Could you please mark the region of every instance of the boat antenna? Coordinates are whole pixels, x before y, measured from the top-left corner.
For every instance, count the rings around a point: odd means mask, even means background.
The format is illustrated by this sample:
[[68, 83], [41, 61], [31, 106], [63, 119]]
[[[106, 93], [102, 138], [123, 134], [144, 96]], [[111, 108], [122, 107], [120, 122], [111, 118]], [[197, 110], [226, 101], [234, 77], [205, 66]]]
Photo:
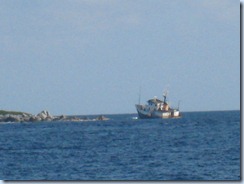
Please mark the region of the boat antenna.
[[167, 90], [163, 92], [164, 103], [166, 103], [166, 99], [168, 92], [168, 90]]
[[180, 103], [181, 101], [179, 99], [178, 104], [178, 109], [179, 111]]
[[139, 92], [139, 97], [138, 102], [140, 106], [141, 96], [141, 87], [140, 85]]

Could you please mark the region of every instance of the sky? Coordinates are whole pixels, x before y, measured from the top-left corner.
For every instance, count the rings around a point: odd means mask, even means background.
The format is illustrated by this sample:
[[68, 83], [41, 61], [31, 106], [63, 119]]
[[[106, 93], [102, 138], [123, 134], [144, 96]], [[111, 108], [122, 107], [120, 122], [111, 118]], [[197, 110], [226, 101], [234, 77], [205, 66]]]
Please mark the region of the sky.
[[138, 103], [139, 91], [141, 87], [141, 103], [145, 103], [149, 99], [155, 96], [162, 98], [163, 91], [168, 90], [168, 100], [171, 106], [177, 107], [180, 100], [180, 111], [240, 110], [240, 1], [234, 0], [206, 0], [202, 1], [184, 0], [55, 0], [24, 0], [20, 1], [8, 0], [1, 0], [0, 17], [0, 109], [22, 111], [36, 114], [45, 109], [54, 115], [67, 114], [79, 115], [90, 114], [107, 114], [136, 113], [135, 104]]

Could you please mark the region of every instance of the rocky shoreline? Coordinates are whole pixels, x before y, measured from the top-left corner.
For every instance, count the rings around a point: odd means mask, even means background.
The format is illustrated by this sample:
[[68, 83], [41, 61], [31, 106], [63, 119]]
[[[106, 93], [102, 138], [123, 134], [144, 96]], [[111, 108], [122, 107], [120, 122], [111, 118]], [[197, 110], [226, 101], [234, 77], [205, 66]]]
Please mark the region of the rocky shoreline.
[[96, 118], [92, 119], [91, 119], [87, 117], [82, 118], [73, 116], [67, 116], [63, 115], [57, 116], [52, 116], [48, 111], [44, 110], [42, 111], [36, 115], [28, 114], [29, 113], [13, 114], [8, 114], [0, 115], [0, 122], [40, 122], [44, 121], [47, 122], [62, 121], [73, 122], [92, 121], [102, 121], [110, 119], [105, 117], [101, 115]]

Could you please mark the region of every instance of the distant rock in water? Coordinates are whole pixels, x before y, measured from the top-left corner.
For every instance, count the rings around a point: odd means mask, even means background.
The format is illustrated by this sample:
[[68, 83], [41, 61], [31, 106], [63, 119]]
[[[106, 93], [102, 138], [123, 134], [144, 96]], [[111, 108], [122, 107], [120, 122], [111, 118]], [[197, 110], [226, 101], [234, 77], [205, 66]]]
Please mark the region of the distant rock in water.
[[52, 120], [57, 121], [62, 121], [68, 118], [64, 115], [62, 115], [60, 116], [53, 117], [55, 118]]
[[104, 117], [106, 116], [101, 115], [97, 117], [96, 120], [103, 121], [104, 120], [108, 120], [109, 118]]
[[57, 116], [53, 118], [53, 121], [77, 121], [75, 122], [79, 121], [83, 121], [79, 118], [77, 117], [68, 117], [64, 115], [60, 115], [62, 116]]
[[[26, 113], [17, 112], [11, 111], [0, 111], [0, 118], [0, 122], [32, 122], [51, 121], [62, 121], [73, 122], [92, 121], [102, 121], [110, 119], [105, 117], [106, 116], [101, 115], [94, 119], [90, 119], [87, 117], [86, 116], [82, 118], [77, 117], [73, 116], [67, 116], [63, 115], [59, 116], [53, 116], [46, 110], [44, 110], [42, 111], [36, 115], [34, 115]], [[2, 112], [4, 113], [1, 114], [1, 112]]]
[[90, 121], [92, 119], [90, 119], [86, 116], [81, 118], [83, 121]]

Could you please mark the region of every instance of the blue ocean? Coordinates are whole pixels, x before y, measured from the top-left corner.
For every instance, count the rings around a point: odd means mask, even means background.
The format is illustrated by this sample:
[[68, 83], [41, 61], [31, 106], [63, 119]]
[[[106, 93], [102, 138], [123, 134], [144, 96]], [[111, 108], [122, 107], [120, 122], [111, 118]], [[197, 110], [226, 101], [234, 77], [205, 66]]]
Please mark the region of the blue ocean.
[[28, 123], [0, 123], [0, 180], [7, 180], [115, 180], [206, 180], [241, 180], [240, 145], [240, 111], [224, 111], [212, 112], [188, 112], [182, 113], [182, 118], [174, 119], [136, 119], [137, 114], [104, 115], [111, 119], [107, 121], [75, 122], [50, 122]]

